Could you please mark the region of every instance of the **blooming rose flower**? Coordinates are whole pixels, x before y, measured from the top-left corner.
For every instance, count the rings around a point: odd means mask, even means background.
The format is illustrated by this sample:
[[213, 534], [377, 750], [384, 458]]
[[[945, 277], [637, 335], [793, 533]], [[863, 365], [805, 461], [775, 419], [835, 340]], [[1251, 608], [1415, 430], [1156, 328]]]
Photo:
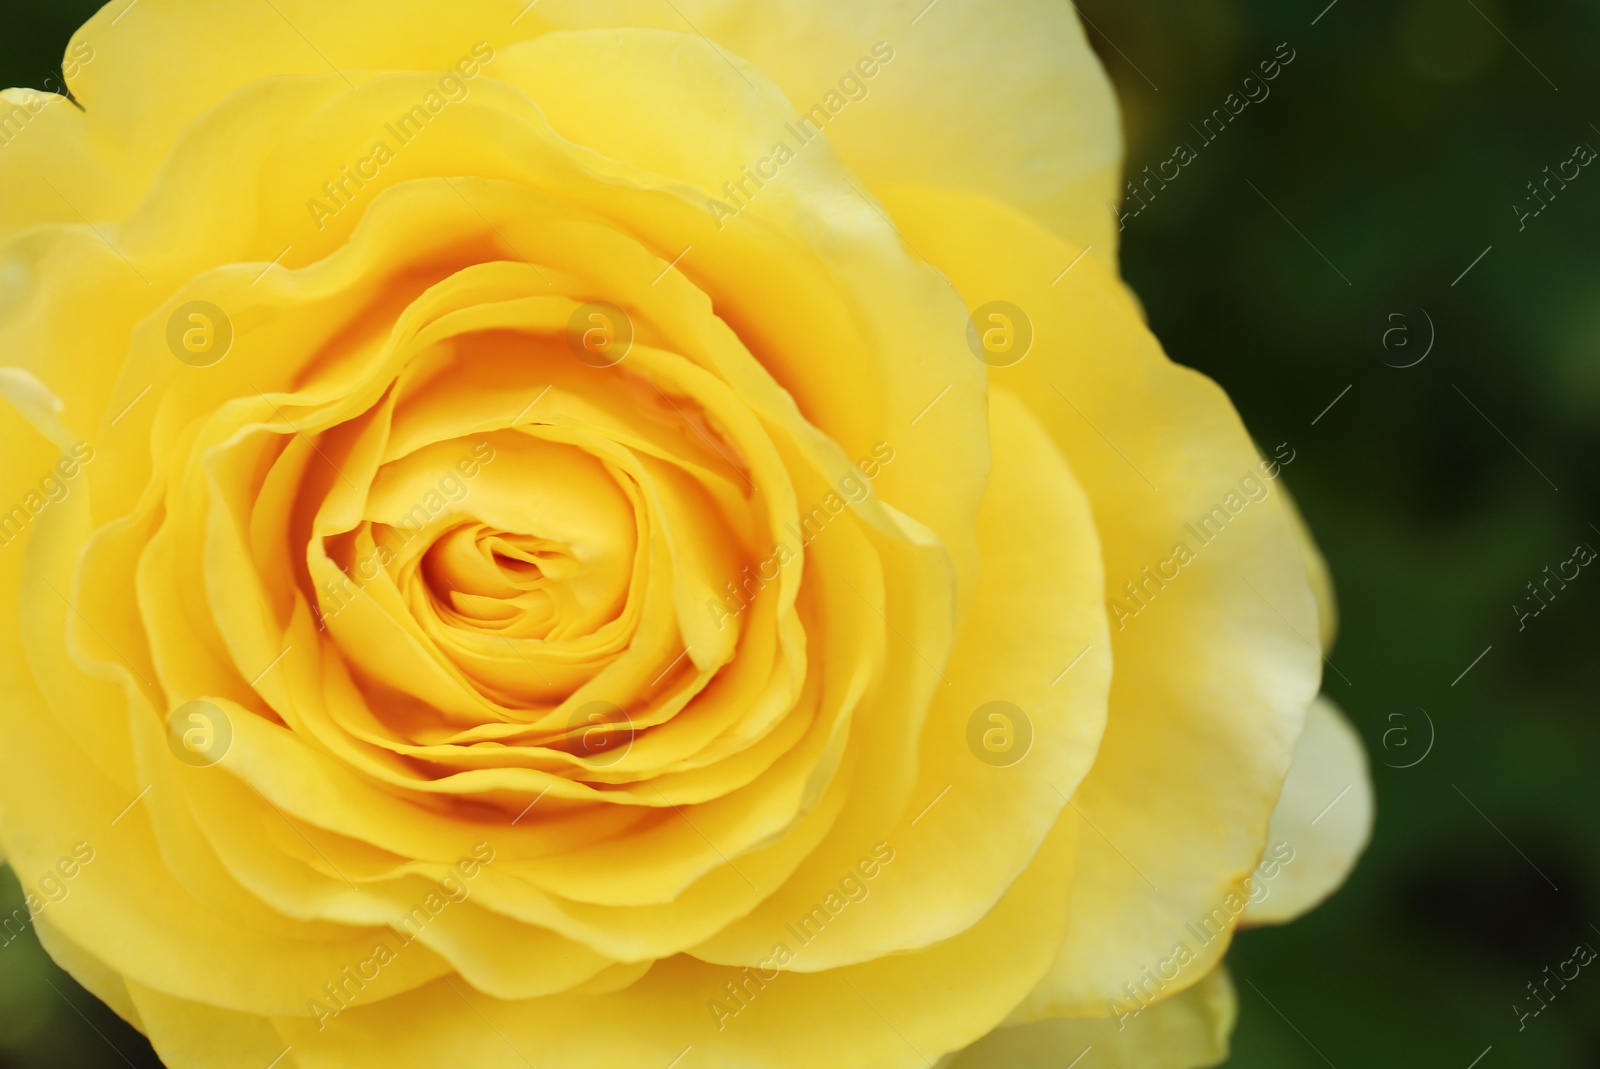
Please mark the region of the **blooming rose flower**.
[[1112, 92], [1066, 3], [716, 2], [117, 0], [68, 46], [71, 98], [8, 90], [0, 159], [0, 429], [5, 441], [0, 838], [44, 946], [178, 1067], [578, 1067], [1048, 1065], [1195, 1065], [1219, 1058], [1235, 1008], [1220, 961], [1238, 924], [1288, 919], [1332, 891], [1359, 852], [1371, 813], [1364, 758], [1351, 729], [1316, 697], [1331, 615], [1320, 564], [1278, 479], [1293, 444], [1260, 455], [1219, 388], [1165, 358], [1115, 272], [1118, 122]]

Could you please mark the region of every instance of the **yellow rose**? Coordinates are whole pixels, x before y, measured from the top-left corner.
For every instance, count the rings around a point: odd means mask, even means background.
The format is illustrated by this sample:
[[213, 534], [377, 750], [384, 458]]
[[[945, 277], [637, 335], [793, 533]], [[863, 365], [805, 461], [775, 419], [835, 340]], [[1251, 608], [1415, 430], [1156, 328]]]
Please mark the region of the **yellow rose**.
[[1285, 920], [1332, 891], [1361, 849], [1371, 808], [1361, 746], [1318, 693], [1321, 566], [1278, 479], [1292, 445], [1262, 459], [1218, 387], [1164, 357], [1115, 273], [1119, 141], [1114, 99], [1068, 4], [661, 2], [118, 0], [82, 28], [68, 50], [71, 99], [9, 90], [0, 177], [0, 387], [4, 441], [0, 847], [28, 891], [27, 917], [53, 956], [180, 1067], [480, 1067], [1060, 1065], [1194, 1065], [1218, 1059], [1235, 1010], [1220, 958], [1239, 923]]

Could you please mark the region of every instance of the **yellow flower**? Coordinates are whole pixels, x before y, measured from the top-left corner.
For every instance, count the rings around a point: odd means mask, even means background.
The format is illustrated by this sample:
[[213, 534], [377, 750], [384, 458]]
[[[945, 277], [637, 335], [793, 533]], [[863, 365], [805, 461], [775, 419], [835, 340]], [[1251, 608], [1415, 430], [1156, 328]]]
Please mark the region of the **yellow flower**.
[[1293, 447], [1261, 458], [1219, 388], [1164, 357], [1116, 275], [1113, 213], [1121, 154], [1114, 100], [1068, 4], [841, 3], [364, 2], [118, 0], [83, 27], [67, 51], [72, 100], [8, 90], [0, 156], [0, 428], [7, 454], [1, 513], [0, 846], [29, 893], [26, 917], [54, 957], [180, 1067], [815, 1066], [1058, 1065], [1092, 1041], [1097, 1057], [1174, 1068], [1217, 1060], [1234, 1012], [1220, 958], [1239, 923], [1286, 920], [1336, 887], [1364, 842], [1371, 803], [1360, 742], [1317, 694], [1320, 565], [1277, 478]]

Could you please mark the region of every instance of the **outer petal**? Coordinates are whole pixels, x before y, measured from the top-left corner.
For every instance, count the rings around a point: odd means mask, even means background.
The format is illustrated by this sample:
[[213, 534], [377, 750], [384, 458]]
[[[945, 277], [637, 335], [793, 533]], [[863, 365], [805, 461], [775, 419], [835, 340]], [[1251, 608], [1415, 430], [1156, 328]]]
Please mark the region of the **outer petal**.
[[1061, 1019], [1002, 1028], [941, 1063], [938, 1069], [1056, 1069], [1070, 1062], [1075, 1069], [1194, 1069], [1218, 1064], [1227, 1058], [1229, 1037], [1237, 1014], [1235, 989], [1225, 969], [1218, 968], [1192, 987], [1124, 1019]]
[[[1104, 622], [1092, 610], [1102, 579], [1087, 503], [1042, 426], [1015, 395], [994, 389], [990, 400], [995, 466], [978, 525], [984, 568], [971, 614], [933, 700], [922, 742], [917, 791], [887, 841], [907, 844], [872, 889], [876, 908], [845, 914], [792, 967], [807, 971], [924, 946], [968, 929], [988, 911], [1007, 886], [1038, 861], [1035, 853], [1093, 760], [1102, 733], [1110, 668]], [[852, 863], [857, 821], [848, 808], [833, 834], [801, 867], [795, 879], [718, 937], [695, 949], [698, 955], [719, 961], [741, 961], [754, 950], [767, 951], [772, 933], [808, 911], [815, 896]], [[971, 749], [969, 726], [979, 709], [995, 699], [1011, 702], [1030, 720], [1031, 747], [1010, 765], [991, 766]]]
[[[1316, 609], [1298, 539], [1282, 501], [1263, 478], [1256, 449], [1218, 387], [1163, 356], [1119, 282], [1092, 260], [1004, 206], [975, 196], [923, 189], [883, 191], [907, 238], [950, 277], [972, 308], [990, 300], [1010, 300], [1032, 318], [1033, 350], [1017, 364], [991, 372], [991, 381], [1016, 390], [1048, 427], [1090, 497], [1106, 558], [1107, 594], [1112, 601], [1113, 682], [1108, 727], [1096, 765], [1072, 801], [1085, 827], [1079, 869], [1069, 894], [1074, 928], [1052, 974], [1012, 1020], [1108, 1013], [1108, 1000], [1128, 998], [1123, 987], [1188, 942], [1193, 959], [1161, 991], [1166, 997], [1195, 982], [1221, 957], [1245, 900], [1239, 892], [1266, 843], [1267, 824], [1319, 677]], [[1221, 933], [1201, 941], [1187, 930], [1226, 907]], [[1208, 537], [1193, 526], [1221, 508]], [[1187, 545], [1185, 563], [1175, 563], [1179, 544]]]
[[42, 945], [54, 961], [70, 974], [83, 987], [106, 1004], [127, 1022], [142, 1031], [146, 1028], [136, 1005], [122, 976], [102, 961], [56, 931], [48, 916], [41, 916], [35, 923], [35, 931]]
[[1284, 501], [1299, 538], [1309, 580], [1317, 599], [1319, 636], [1324, 653], [1330, 652], [1335, 644], [1338, 628], [1338, 607], [1330, 569], [1292, 495], [1284, 491]]
[[[800, 112], [823, 106], [832, 114], [824, 129], [848, 165], [874, 187], [888, 183], [933, 184], [984, 193], [1020, 208], [1114, 266], [1117, 237], [1111, 205], [1119, 199], [1122, 142], [1116, 96], [1071, 6], [1042, 0], [1013, 0], [998, 4], [929, 4], [924, 0], [789, 0], [759, 4], [726, 0], [646, 0], [624, 5], [614, 17], [585, 0], [557, 0], [540, 13], [554, 22], [586, 25], [643, 24], [683, 30], [687, 21], [733, 53], [747, 57], [777, 82]], [[872, 56], [879, 41], [894, 54], [869, 80], [855, 64]]]
[[[679, 957], [658, 964], [644, 978], [620, 990], [512, 1002], [490, 999], [449, 978], [402, 997], [347, 1009], [320, 1027], [308, 1018], [261, 1018], [130, 988], [153, 1031], [173, 1030], [154, 1039], [159, 1051], [210, 1057], [192, 1064], [246, 1067], [271, 1045], [271, 1030], [282, 1040], [266, 1061], [292, 1046], [280, 1064], [307, 1069], [373, 1064], [405, 1069], [461, 1064], [490, 1069], [522, 1069], [531, 1064], [609, 1069], [670, 1063], [692, 1048], [699, 1064], [805, 1069], [828, 1063], [846, 1069], [923, 1069], [944, 1050], [973, 1042], [1045, 966], [1066, 919], [1049, 905], [1069, 871], [1076, 825], [1064, 821], [1051, 833], [1032, 868], [989, 915], [967, 933], [927, 950], [822, 973], [782, 973], [758, 986], [752, 974]], [[732, 984], [743, 984], [746, 1004], [739, 1014], [720, 1020], [707, 1009]], [[233, 1035], [249, 1057], [219, 1054]]]
[[278, 1042], [276, 1034], [266, 1019], [184, 1000], [149, 989], [130, 981], [127, 988], [144, 1021], [144, 1030], [164, 1063], [175, 1066], [206, 1066], [212, 1069], [258, 1069], [265, 1064], [294, 1069], [294, 1061], [284, 1057], [286, 1044]]
[[[266, 4], [228, 0], [206, 6], [203, 19], [179, 0], [145, 0], [134, 13], [119, 1], [102, 10], [73, 39], [97, 48], [95, 61], [82, 66], [71, 87], [95, 119], [79, 151], [108, 158], [138, 186], [148, 182], [175, 133], [232, 89], [262, 76], [342, 71], [358, 83], [367, 69], [447, 70], [479, 39], [499, 49], [554, 28], [648, 27], [703, 33], [727, 51], [749, 58], [773, 78], [799, 110], [825, 107], [827, 133], [853, 169], [872, 184], [938, 182], [1006, 199], [1113, 264], [1117, 238], [1110, 206], [1117, 198], [1122, 144], [1115, 95], [1070, 5], [1034, 0], [994, 5], [959, 4], [925, 5], [923, 0], [795, 0], [759, 5], [737, 0], [628, 0], [600, 5], [584, 0], [549, 0], [530, 10], [498, 0], [321, 3], [297, 0]], [[894, 56], [886, 67], [857, 67], [880, 41]], [[180, 36], [184, 49], [163, 48], [160, 67], [147, 63], [150, 50]]]
[[[1053, 908], [1059, 882], [1067, 878], [1076, 828], [1063, 820], [1043, 845], [1033, 867], [1019, 879], [992, 912], [967, 932], [928, 949], [818, 973], [782, 973], [763, 989], [748, 980], [749, 974], [680, 957], [659, 963], [642, 980], [615, 994], [503, 1002], [447, 990], [443, 982], [376, 1005], [349, 1009], [322, 1033], [307, 1019], [276, 1022], [304, 1069], [334, 1069], [367, 1062], [404, 1069], [463, 1063], [488, 1069], [518, 1069], [528, 1063], [519, 1051], [536, 1052], [537, 1064], [589, 1069], [668, 1064], [692, 1046], [700, 1065], [792, 1069], [829, 1065], [847, 1069], [922, 1069], [945, 1050], [965, 1045], [988, 1030], [1009, 999], [1016, 999], [1051, 956], [1043, 948], [1060, 936], [1067, 918]], [[709, 1009], [710, 999], [725, 999], [728, 982], [749, 984], [747, 1005], [736, 1017], [719, 1022]]]
[[[80, 221], [75, 209], [93, 220], [127, 212], [138, 194], [127, 192], [125, 184], [112, 181], [109, 171], [91, 149], [83, 116], [65, 96], [23, 89], [0, 89], [0, 115], [6, 116], [9, 136], [0, 159], [0, 176], [4, 177], [6, 195], [0, 199], [0, 238], [13, 229], [49, 222]], [[0, 278], [10, 283], [19, 267], [11, 262], [0, 264]], [[5, 293], [0, 289], [0, 313], [6, 310]], [[35, 178], [42, 173], [50, 176], [50, 185]]]
[[1295, 850], [1294, 861], [1283, 866], [1267, 885], [1269, 894], [1246, 908], [1242, 919], [1254, 924], [1287, 922], [1317, 906], [1345, 881], [1369, 840], [1373, 822], [1374, 800], [1367, 755], [1359, 735], [1332, 701], [1320, 696], [1312, 705], [1281, 796], [1271, 819], [1269, 841], [1286, 843]]

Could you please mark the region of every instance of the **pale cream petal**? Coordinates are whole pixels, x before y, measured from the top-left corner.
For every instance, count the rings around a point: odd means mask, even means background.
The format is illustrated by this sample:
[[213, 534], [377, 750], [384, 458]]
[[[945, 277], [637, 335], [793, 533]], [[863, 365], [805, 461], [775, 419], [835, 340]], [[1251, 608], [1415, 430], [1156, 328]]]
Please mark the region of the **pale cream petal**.
[[1269, 844], [1287, 844], [1294, 856], [1269, 880], [1261, 879], [1266, 896], [1250, 902], [1241, 919], [1251, 924], [1284, 923], [1314, 908], [1343, 884], [1369, 841], [1374, 819], [1375, 802], [1368, 757], [1359, 734], [1332, 701], [1320, 695], [1311, 707], [1268, 831]]
[[1286, 509], [1299, 537], [1308, 576], [1317, 600], [1319, 633], [1324, 654], [1331, 654], [1338, 633], [1338, 608], [1331, 571], [1293, 496], [1284, 487], [1283, 498]]

